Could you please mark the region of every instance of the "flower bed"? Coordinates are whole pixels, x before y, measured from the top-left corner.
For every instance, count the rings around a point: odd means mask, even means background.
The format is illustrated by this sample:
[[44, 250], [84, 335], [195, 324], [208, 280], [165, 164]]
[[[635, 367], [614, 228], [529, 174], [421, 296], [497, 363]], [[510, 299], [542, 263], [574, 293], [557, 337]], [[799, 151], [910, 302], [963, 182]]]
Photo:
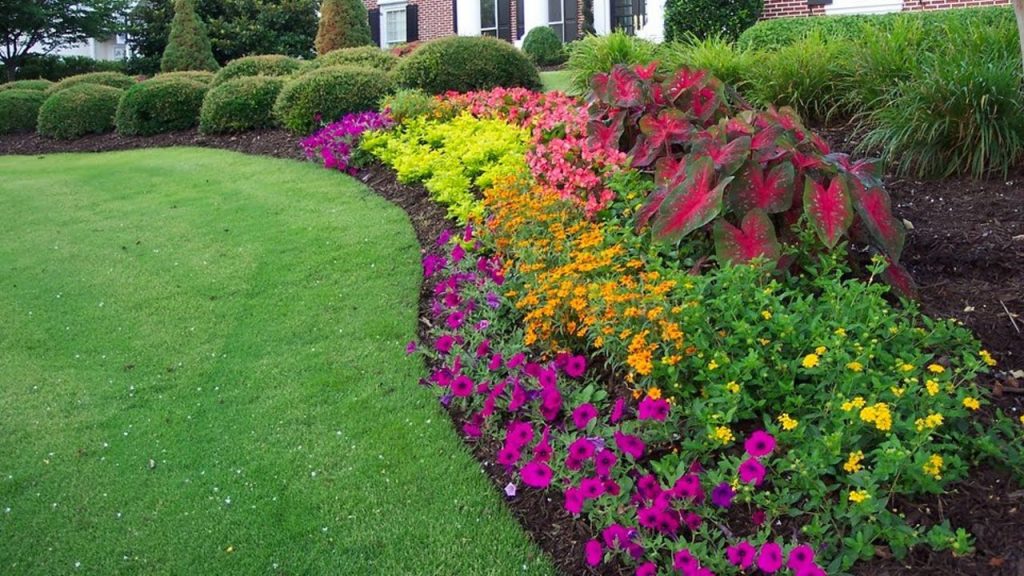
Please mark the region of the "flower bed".
[[[752, 569], [799, 574], [841, 573], [885, 543], [899, 556], [918, 543], [966, 554], [971, 536], [946, 525], [912, 526], [891, 509], [892, 497], [942, 492], [984, 454], [997, 453], [1020, 474], [1021, 424], [996, 415], [997, 425], [980, 434], [970, 415], [987, 401], [973, 381], [992, 361], [965, 329], [921, 316], [910, 302], [894, 307], [885, 277], [909, 289], [896, 263], [902, 242], [872, 164], [832, 154], [788, 113], [733, 111], [713, 79], [685, 72], [663, 80], [648, 70], [621, 69], [600, 80], [588, 113], [567, 98], [504, 90], [443, 97], [438, 114], [365, 139], [365, 147], [411, 179], [434, 177], [403, 166], [411, 146], [469, 170], [457, 137], [498, 120], [525, 132], [522, 169], [502, 171], [484, 180], [461, 179], [458, 196], [434, 194], [470, 223], [459, 235], [440, 239], [448, 253], [424, 260], [424, 274], [435, 279], [432, 338], [419, 346], [434, 366], [427, 384], [438, 387], [444, 402], [467, 414], [464, 433], [501, 439], [498, 461], [511, 479], [510, 489], [555, 487], [563, 493], [566, 510], [589, 518], [600, 536], [586, 545], [586, 561], [594, 566], [614, 557], [641, 573], [725, 574]], [[846, 238], [875, 246], [876, 256], [857, 280]], [[516, 153], [507, 148], [489, 161], [498, 166]], [[718, 267], [705, 265], [717, 253]]]

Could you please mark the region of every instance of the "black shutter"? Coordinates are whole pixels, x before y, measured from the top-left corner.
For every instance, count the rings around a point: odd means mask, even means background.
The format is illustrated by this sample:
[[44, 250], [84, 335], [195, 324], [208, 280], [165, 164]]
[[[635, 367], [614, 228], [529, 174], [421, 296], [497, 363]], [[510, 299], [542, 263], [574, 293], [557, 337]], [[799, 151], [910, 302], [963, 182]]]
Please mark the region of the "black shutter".
[[517, 18], [516, 35], [516, 39], [522, 39], [525, 34], [524, 11], [524, 0], [516, 0], [516, 12]]
[[378, 9], [368, 10], [369, 24], [372, 39], [375, 45], [379, 47], [381, 45], [380, 38], [381, 40], [380, 25], [380, 10]]
[[452, 0], [452, 14], [453, 30], [453, 34], [458, 34], [457, 15], [458, 15], [457, 4], [457, 0]]
[[511, 0], [497, 0], [498, 20], [498, 29], [497, 31], [498, 37], [509, 42], [512, 42], [511, 25]]
[[564, 20], [563, 33], [563, 42], [567, 43], [576, 40], [579, 32], [578, 19], [578, 5], [577, 0], [563, 0], [563, 16]]
[[420, 40], [419, 39], [418, 6], [414, 4], [406, 6], [406, 42], [412, 42]]

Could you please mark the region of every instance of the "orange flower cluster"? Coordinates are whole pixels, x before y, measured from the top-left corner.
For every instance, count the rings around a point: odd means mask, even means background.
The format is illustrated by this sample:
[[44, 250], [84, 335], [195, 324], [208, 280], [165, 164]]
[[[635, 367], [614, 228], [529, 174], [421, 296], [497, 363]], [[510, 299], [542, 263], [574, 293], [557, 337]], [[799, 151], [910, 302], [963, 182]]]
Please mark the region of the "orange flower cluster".
[[668, 294], [677, 287], [675, 281], [662, 279], [657, 272], [645, 272], [642, 260], [631, 259], [613, 223], [588, 221], [580, 208], [561, 199], [556, 190], [508, 181], [485, 192], [488, 234], [506, 261], [507, 268], [523, 281], [523, 290], [507, 294], [524, 315], [524, 344], [540, 343], [559, 351], [583, 340], [596, 348], [612, 347], [623, 352], [631, 374], [650, 376], [658, 363], [671, 367], [693, 351], [686, 348], [680, 325], [671, 320], [682, 308], [668, 305]]

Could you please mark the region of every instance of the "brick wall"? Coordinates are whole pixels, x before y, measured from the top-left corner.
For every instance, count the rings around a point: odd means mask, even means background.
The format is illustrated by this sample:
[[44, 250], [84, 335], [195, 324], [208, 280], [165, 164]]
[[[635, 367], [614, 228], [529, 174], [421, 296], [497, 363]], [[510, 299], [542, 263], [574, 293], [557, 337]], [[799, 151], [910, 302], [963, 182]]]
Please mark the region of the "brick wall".
[[[424, 40], [453, 35], [454, 31], [453, 6], [452, 0], [408, 0], [408, 5], [417, 5], [419, 9], [418, 19], [419, 23], [419, 39]], [[378, 4], [377, 0], [362, 0], [368, 10], [376, 9]]]
[[[806, 0], [766, 0], [762, 19], [768, 19], [781, 17], [825, 15], [825, 6], [808, 6]], [[904, 0], [903, 11], [932, 10], [954, 8], [1005, 5], [1009, 4], [1009, 0]]]

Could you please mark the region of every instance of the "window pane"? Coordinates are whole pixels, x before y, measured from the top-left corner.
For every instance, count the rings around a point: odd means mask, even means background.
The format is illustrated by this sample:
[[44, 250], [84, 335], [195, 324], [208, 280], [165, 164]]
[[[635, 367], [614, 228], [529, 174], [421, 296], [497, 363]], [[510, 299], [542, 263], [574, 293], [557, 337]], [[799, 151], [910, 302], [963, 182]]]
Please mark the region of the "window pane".
[[549, 22], [562, 22], [562, 0], [548, 0]]
[[385, 12], [385, 31], [384, 38], [385, 42], [388, 46], [406, 41], [406, 13], [404, 9], [399, 10], [393, 10]]
[[496, 0], [481, 0], [481, 28], [484, 29], [492, 28], [496, 29], [497, 25], [496, 4]]
[[482, 30], [480, 35], [484, 36], [497, 37], [497, 30], [492, 28], [493, 29], [487, 30]]
[[563, 39], [563, 25], [561, 24], [554, 24], [550, 26], [554, 31], [556, 35], [559, 39]]

